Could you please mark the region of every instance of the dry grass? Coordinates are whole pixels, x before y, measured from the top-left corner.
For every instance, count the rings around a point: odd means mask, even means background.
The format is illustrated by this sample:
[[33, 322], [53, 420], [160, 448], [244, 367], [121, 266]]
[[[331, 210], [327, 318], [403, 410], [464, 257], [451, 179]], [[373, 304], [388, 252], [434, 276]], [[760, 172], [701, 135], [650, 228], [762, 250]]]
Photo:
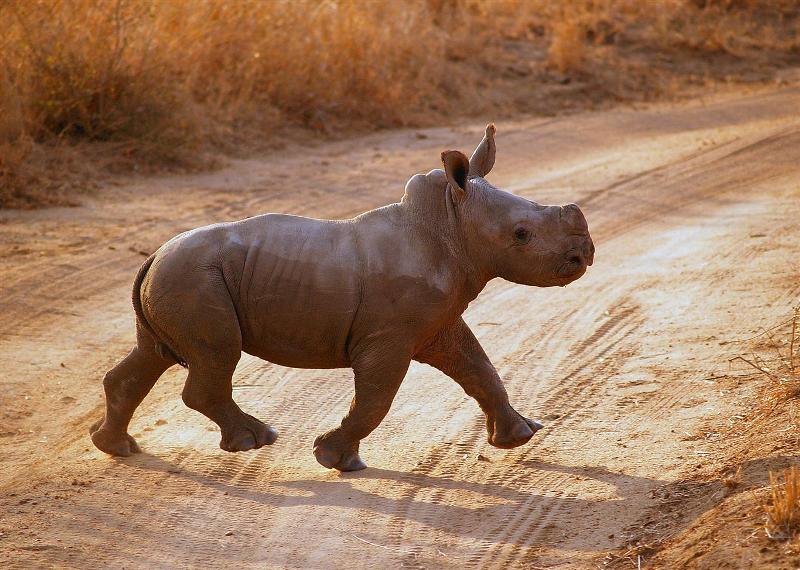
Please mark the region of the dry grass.
[[769, 538], [776, 540], [790, 540], [795, 538], [800, 530], [800, 472], [796, 466], [792, 467], [783, 471], [783, 480], [777, 475], [770, 472], [770, 502], [763, 507], [766, 514], [765, 530]]
[[743, 483], [742, 469], [740, 465], [735, 472], [730, 473], [726, 475], [722, 478], [722, 483], [725, 489], [729, 492], [733, 491], [740, 487]]
[[[796, 431], [800, 423], [798, 408], [800, 404], [800, 304], [792, 309], [789, 318], [746, 340], [752, 349], [748, 354], [734, 357], [730, 361], [741, 363], [755, 375], [766, 380], [763, 386], [758, 386], [756, 401], [748, 421], [746, 442], [748, 451], [740, 449], [738, 453], [747, 453], [755, 448], [755, 442], [770, 442], [771, 450], [797, 446]], [[761, 509], [766, 515], [765, 531], [768, 537], [774, 540], [794, 540], [800, 533], [800, 471], [797, 466], [793, 465], [779, 474], [768, 471], [769, 485], [759, 488], [758, 497], [767, 492], [767, 499], [760, 502]], [[735, 476], [723, 478], [723, 483], [728, 490], [737, 487], [741, 480], [741, 467]], [[790, 552], [797, 553], [798, 544], [793, 543], [788, 546]]]
[[553, 27], [553, 36], [548, 53], [548, 62], [560, 72], [563, 73], [581, 70], [585, 59], [584, 37], [585, 33], [578, 22], [569, 18], [556, 23]]
[[[205, 166], [208, 153], [232, 153], [274, 138], [274, 132], [292, 126], [320, 136], [395, 126], [439, 123], [484, 113], [489, 119], [516, 113], [546, 113], [669, 96], [673, 85], [711, 77], [726, 81], [731, 73], [745, 81], [769, 78], [772, 70], [800, 60], [797, 27], [800, 9], [790, 0], [656, 0], [646, 3], [630, 0], [409, 0], [405, 2], [342, 0], [173, 0], [155, 3], [148, 0], [4, 0], [0, 10], [0, 206], [51, 203], [75, 186], [62, 170], [81, 172], [86, 162], [103, 171], [152, 166], [189, 168]], [[75, 145], [89, 142], [90, 152], [73, 152]], [[710, 53], [730, 60], [707, 61]]]
[[761, 399], [762, 407], [761, 414], [767, 416], [772, 413], [775, 407], [788, 401], [800, 398], [800, 305], [793, 308], [791, 318], [770, 329], [763, 332], [758, 338], [763, 340], [758, 351], [754, 350], [749, 356], [736, 356], [730, 361], [741, 361], [758, 373], [771, 380], [766, 392]]

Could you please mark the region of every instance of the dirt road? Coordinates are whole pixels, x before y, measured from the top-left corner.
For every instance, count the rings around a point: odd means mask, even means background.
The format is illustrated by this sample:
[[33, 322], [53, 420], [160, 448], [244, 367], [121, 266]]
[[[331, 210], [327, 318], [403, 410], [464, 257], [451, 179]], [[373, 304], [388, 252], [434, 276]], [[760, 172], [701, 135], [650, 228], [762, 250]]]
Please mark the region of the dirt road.
[[721, 391], [712, 378], [727, 365], [731, 343], [778, 319], [800, 294], [800, 91], [792, 90], [693, 105], [498, 124], [498, 159], [491, 181], [542, 203], [577, 202], [585, 211], [597, 249], [596, 262], [584, 278], [564, 289], [535, 289], [494, 281], [465, 314], [505, 381], [515, 407], [546, 425], [528, 445], [508, 452], [488, 446], [479, 409], [453, 382], [431, 368], [414, 364], [386, 420], [361, 446], [368, 470], [345, 475], [322, 469], [310, 454], [313, 437], [339, 423], [353, 391], [349, 371], [290, 370], [244, 356], [234, 378], [239, 405], [280, 429], [279, 442], [257, 452], [231, 455], [219, 450], [216, 427], [180, 402], [184, 369], [170, 369], [142, 405], [130, 428], [146, 452], [124, 460], [106, 457], [91, 446], [86, 429], [101, 413], [101, 377], [133, 344], [129, 288], [142, 256], [179, 231], [198, 225], [271, 211], [341, 218], [399, 199], [408, 177], [437, 166], [439, 151], [450, 146], [470, 150], [480, 137], [480, 123], [461, 129], [392, 132], [305, 148], [293, 143], [260, 160], [238, 161], [220, 173], [124, 182], [79, 208], [0, 213], [0, 567], [458, 567], [593, 567], [640, 527], [662, 524], [652, 492], [688, 481], [704, 459], [703, 425], [712, 420], [734, 422], [743, 395]]

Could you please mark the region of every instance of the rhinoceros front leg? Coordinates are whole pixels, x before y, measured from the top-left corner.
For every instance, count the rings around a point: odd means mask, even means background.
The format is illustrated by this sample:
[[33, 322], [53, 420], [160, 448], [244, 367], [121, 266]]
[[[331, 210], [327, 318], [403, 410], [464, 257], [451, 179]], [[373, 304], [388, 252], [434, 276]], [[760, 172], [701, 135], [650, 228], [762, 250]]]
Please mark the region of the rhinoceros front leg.
[[359, 442], [373, 431], [381, 422], [388, 412], [410, 364], [410, 351], [400, 350], [389, 342], [383, 342], [361, 352], [354, 362], [353, 368], [355, 377], [355, 394], [348, 413], [342, 420], [340, 426], [316, 438], [314, 442], [314, 455], [319, 463], [328, 468], [333, 468], [343, 471], [353, 471], [363, 469], [367, 466], [359, 457]]
[[440, 331], [421, 353], [414, 356], [415, 360], [434, 366], [452, 378], [461, 385], [465, 392], [476, 400], [485, 414], [489, 443], [495, 447], [507, 449], [523, 445], [543, 426], [539, 422], [525, 418], [510, 406], [507, 393], [497, 372], [483, 350], [480, 344], [464, 321], [460, 318], [456, 322]]

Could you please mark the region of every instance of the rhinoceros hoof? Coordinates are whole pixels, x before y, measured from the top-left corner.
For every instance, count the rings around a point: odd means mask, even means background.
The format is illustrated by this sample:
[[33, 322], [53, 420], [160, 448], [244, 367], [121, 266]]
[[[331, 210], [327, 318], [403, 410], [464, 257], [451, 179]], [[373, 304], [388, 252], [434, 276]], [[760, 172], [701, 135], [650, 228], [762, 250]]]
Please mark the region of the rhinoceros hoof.
[[226, 451], [231, 452], [247, 451], [260, 448], [266, 445], [270, 445], [276, 441], [278, 434], [276, 429], [246, 414], [241, 423], [227, 430], [223, 430], [222, 437], [220, 443], [220, 448]]
[[92, 441], [97, 448], [106, 453], [114, 456], [127, 457], [135, 453], [140, 453], [141, 451], [135, 439], [127, 433], [116, 433], [103, 427], [104, 420], [100, 420], [91, 426], [90, 431]]
[[531, 439], [535, 432], [544, 426], [537, 421], [528, 419], [520, 416], [518, 420], [506, 426], [496, 426], [493, 432], [489, 434], [488, 442], [495, 447], [506, 449], [514, 448], [522, 445], [526, 443]]
[[358, 454], [357, 445], [355, 450], [350, 446], [343, 448], [334, 444], [331, 440], [325, 440], [325, 436], [320, 436], [315, 440], [313, 450], [316, 460], [322, 465], [327, 468], [332, 468], [344, 472], [361, 470], [367, 467]]

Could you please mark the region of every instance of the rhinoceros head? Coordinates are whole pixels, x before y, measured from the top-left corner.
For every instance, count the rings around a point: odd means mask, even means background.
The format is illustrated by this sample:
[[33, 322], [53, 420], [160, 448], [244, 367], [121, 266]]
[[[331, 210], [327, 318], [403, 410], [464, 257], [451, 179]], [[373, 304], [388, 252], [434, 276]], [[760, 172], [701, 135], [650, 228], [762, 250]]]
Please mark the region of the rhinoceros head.
[[592, 263], [595, 251], [584, 216], [577, 205], [544, 206], [496, 188], [484, 179], [492, 167], [495, 159], [494, 125], [489, 125], [483, 139], [469, 160], [459, 151], [442, 152], [442, 160], [453, 200], [458, 210], [458, 219], [468, 255], [487, 275], [500, 277], [516, 283], [538, 286], [563, 286], [581, 277]]

